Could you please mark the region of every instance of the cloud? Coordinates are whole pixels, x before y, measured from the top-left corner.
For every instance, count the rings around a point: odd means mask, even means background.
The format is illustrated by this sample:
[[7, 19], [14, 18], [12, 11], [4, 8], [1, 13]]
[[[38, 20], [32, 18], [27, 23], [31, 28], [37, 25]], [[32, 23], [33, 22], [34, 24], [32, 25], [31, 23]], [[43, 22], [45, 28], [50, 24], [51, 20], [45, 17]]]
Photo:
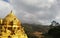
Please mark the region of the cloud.
[[11, 0], [11, 4], [12, 4], [16, 12], [16, 16], [21, 19], [22, 22], [29, 23], [35, 23], [40, 24], [38, 23], [46, 24], [50, 24], [53, 19], [57, 19], [56, 18], [59, 13], [58, 11], [60, 10], [59, 4], [60, 4], [58, 0]]
[[12, 9], [11, 5], [6, 2], [5, 2], [1, 0], [0, 1], [0, 18], [4, 18], [10, 11]]
[[31, 5], [39, 7], [46, 7], [47, 5], [47, 7], [51, 6], [52, 3], [53, 5], [54, 0], [22, 0], [23, 3], [29, 5]]

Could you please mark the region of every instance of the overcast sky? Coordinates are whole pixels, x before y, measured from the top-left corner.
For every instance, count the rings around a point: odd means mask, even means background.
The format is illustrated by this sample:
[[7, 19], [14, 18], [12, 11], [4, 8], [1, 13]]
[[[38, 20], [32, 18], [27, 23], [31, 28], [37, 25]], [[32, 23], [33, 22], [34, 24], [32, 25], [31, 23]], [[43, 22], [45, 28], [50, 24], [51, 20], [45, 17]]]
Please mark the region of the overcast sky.
[[[46, 25], [46, 24], [50, 24], [52, 20], [55, 20], [60, 23], [60, 0], [4, 0], [5, 2], [0, 2], [0, 14], [1, 14], [0, 17], [4, 16], [10, 12], [11, 9], [14, 9], [15, 12], [15, 14], [21, 21], [25, 23], [36, 23], [36, 24], [40, 24], [41, 23]], [[14, 7], [12, 8], [12, 7]], [[2, 0], [1, 0], [2, 1]], [[8, 3], [7, 3], [8, 2]]]

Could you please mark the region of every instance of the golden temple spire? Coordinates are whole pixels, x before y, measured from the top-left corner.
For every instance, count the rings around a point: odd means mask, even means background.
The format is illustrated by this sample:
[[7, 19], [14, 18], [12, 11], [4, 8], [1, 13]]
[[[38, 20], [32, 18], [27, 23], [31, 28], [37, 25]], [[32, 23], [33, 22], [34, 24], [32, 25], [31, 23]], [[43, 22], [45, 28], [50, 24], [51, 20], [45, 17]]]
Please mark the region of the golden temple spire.
[[[21, 21], [19, 21], [19, 19], [14, 15], [13, 11], [10, 12], [5, 18], [6, 18], [0, 19], [0, 27], [1, 28], [0, 31], [1, 31], [0, 33], [0, 38], [28, 38], [27, 34], [25, 33], [24, 28], [21, 26]], [[1, 30], [2, 30], [2, 31]]]
[[10, 13], [5, 17], [16, 17], [14, 14], [14, 13], [11, 9]]

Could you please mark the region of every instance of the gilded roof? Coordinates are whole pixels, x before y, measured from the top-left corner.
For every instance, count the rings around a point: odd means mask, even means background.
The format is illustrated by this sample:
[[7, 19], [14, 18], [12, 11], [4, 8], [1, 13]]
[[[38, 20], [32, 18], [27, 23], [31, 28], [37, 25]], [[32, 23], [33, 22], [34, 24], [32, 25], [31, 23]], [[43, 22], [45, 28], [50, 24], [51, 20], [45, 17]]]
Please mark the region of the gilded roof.
[[7, 15], [4, 19], [4, 21], [10, 22], [13, 21], [15, 23], [19, 23], [17, 22], [21, 23], [17, 18], [11, 10], [10, 14]]

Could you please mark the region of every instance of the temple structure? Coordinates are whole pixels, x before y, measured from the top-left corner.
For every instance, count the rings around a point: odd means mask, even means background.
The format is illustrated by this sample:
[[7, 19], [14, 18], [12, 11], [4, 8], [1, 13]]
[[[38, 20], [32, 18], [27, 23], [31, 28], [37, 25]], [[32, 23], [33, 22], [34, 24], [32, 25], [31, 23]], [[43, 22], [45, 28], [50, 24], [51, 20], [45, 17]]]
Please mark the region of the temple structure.
[[11, 12], [11, 13], [6, 16], [6, 17], [2, 19], [0, 17], [0, 38], [28, 38], [26, 34], [25, 33], [24, 29], [21, 25], [20, 19], [19, 21], [16, 16]]

